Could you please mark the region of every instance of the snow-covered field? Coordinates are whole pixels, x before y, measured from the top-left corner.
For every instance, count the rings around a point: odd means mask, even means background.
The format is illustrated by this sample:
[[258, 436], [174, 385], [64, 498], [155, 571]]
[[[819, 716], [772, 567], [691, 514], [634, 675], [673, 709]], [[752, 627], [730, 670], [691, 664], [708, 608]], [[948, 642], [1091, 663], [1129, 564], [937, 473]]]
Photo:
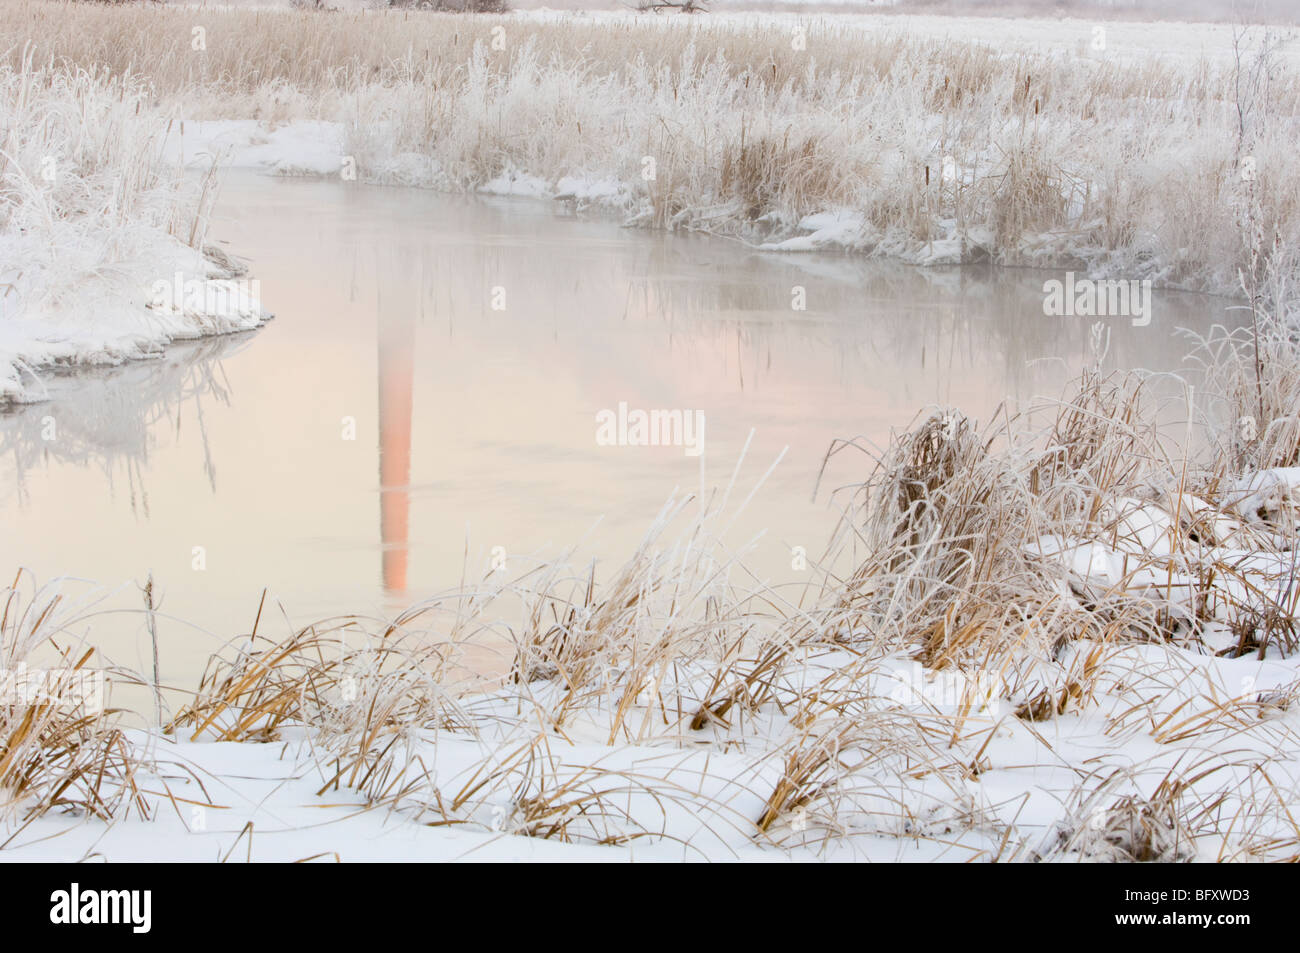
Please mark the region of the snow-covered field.
[[[148, 704], [129, 716], [61, 691], [31, 694], [14, 671], [97, 672], [93, 621], [66, 582], [46, 590], [20, 576], [1, 612], [0, 859], [591, 859], [1244, 860], [1300, 857], [1300, 636], [1295, 628], [1300, 382], [1292, 249], [1300, 246], [1296, 49], [1289, 34], [1252, 32], [1237, 47], [1230, 26], [920, 18], [814, 18], [736, 13], [708, 21], [546, 11], [492, 18], [263, 13], [194, 9], [84, 10], [26, 2], [0, 12], [0, 183], [0, 398], [39, 399], [41, 365], [147, 357], [173, 339], [253, 328], [267, 317], [235, 259], [204, 244], [213, 160], [264, 171], [550, 198], [644, 226], [706, 230], [789, 253], [830, 247], [924, 264], [982, 261], [1041, 265], [1223, 291], [1244, 283], [1257, 299], [1252, 331], [1200, 342], [1209, 412], [1171, 444], [1137, 380], [1088, 374], [1059, 400], [975, 430], [957, 409], [919, 421], [885, 448], [840, 446], [863, 457], [864, 482], [841, 493], [845, 519], [799, 590], [762, 585], [724, 538], [734, 504], [757, 487], [728, 486], [716, 508], [679, 500], [655, 520], [642, 547], [613, 575], [556, 562], [517, 578], [476, 580], [383, 623], [344, 619], [278, 635], [266, 619], [213, 660], [208, 676], [150, 730]], [[150, 674], [111, 670], [107, 695], [150, 687]], [[78, 65], [140, 75], [129, 82]]]

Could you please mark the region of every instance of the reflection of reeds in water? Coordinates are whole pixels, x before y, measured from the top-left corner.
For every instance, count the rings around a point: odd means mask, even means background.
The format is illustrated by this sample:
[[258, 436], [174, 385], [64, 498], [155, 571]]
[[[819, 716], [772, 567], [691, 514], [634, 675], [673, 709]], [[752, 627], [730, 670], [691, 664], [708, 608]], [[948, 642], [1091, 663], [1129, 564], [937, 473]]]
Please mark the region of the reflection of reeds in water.
[[229, 404], [231, 394], [221, 361], [237, 353], [250, 341], [247, 335], [232, 335], [174, 344], [157, 360], [137, 361], [110, 368], [81, 368], [66, 378], [52, 373], [48, 382], [50, 399], [41, 403], [13, 405], [0, 414], [0, 458], [11, 462], [14, 484], [21, 500], [27, 472], [48, 462], [100, 467], [112, 487], [120, 472], [127, 482], [132, 505], [148, 516], [148, 490], [145, 479], [160, 426], [167, 422], [179, 429], [181, 417], [188, 407], [193, 413], [203, 453], [203, 472], [212, 488], [216, 483], [216, 465], [209, 446], [204, 413], [205, 403]]
[[[487, 287], [508, 279], [511, 289], [528, 288], [527, 320], [570, 346], [551, 350], [552, 360], [589, 363], [578, 371], [595, 387], [615, 387], [615, 375], [604, 373], [586, 343], [592, 320], [655, 330], [675, 361], [666, 379], [690, 364], [675, 358], [699, 349], [735, 358], [713, 372], [745, 389], [800, 361], [802, 374], [815, 367], [817, 380], [857, 388], [883, 384], [870, 373], [876, 368], [907, 369], [908, 380], [941, 382], [974, 370], [970, 383], [998, 389], [990, 397], [1027, 396], [1077, 372], [1091, 356], [1092, 320], [1043, 316], [1042, 284], [1052, 273], [982, 268], [920, 268], [837, 255], [780, 255], [755, 252], [739, 244], [687, 235], [666, 240], [650, 235], [601, 259], [609, 267], [593, 270], [582, 267], [591, 261], [562, 243], [554, 253], [573, 267], [556, 269], [549, 257], [524, 255], [518, 246], [478, 242], [452, 248], [424, 238], [397, 239], [392, 252], [401, 254], [391, 287], [416, 284], [421, 309], [427, 302], [436, 314], [431, 331], [473, 337]], [[1184, 349], [1171, 334], [1178, 325], [1206, 330], [1213, 319], [1225, 320], [1224, 303], [1207, 297], [1156, 293], [1153, 325], [1137, 328], [1124, 318], [1107, 320], [1108, 367], [1175, 368]], [[549, 218], [523, 217], [450, 198], [437, 206], [449, 228], [480, 229], [508, 228], [522, 242], [552, 242], [561, 235]], [[792, 288], [806, 291], [806, 311], [792, 309]], [[1037, 364], [1047, 358], [1060, 358], [1069, 370]], [[596, 406], [605, 406], [616, 394], [592, 394]], [[503, 319], [486, 313], [488, 332]], [[519, 298], [512, 298], [511, 312], [518, 320]], [[505, 348], [519, 347], [517, 338], [506, 338]]]
[[[1043, 316], [1043, 272], [973, 268], [932, 269], [831, 257], [737, 256], [734, 266], [744, 270], [728, 281], [725, 271], [706, 271], [691, 264], [688, 252], [651, 254], [643, 275], [630, 275], [624, 315], [661, 326], [686, 348], [694, 341], [735, 338], [738, 384], [761, 379], [774, 354], [796, 349], [835, 355], [841, 380], [862, 382], [864, 370], [880, 367], [907, 368], [943, 379], [979, 372], [978, 383], [1005, 388], [993, 398], [1028, 396], [1073, 374], [1094, 359], [1094, 320]], [[1224, 300], [1204, 296], [1156, 292], [1157, 324], [1134, 328], [1126, 317], [1104, 321], [1108, 367], [1177, 370], [1185, 347], [1173, 334], [1180, 327], [1202, 330], [1232, 317]], [[806, 293], [806, 311], [791, 308], [791, 289], [798, 284]]]

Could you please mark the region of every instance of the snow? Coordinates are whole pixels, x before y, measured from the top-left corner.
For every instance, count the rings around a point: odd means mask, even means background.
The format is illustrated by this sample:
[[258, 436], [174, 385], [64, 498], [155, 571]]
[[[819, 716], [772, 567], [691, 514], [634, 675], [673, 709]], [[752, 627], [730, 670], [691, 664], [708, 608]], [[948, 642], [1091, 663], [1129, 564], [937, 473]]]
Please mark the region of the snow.
[[344, 155], [344, 126], [337, 122], [302, 120], [280, 124], [248, 120], [190, 121], [178, 122], [166, 141], [165, 158], [170, 162], [180, 162], [189, 167], [205, 167], [215, 160], [227, 167], [254, 170], [277, 174], [327, 175], [341, 173]]
[[486, 194], [538, 198], [550, 197], [552, 193], [547, 183], [541, 178], [525, 173], [515, 173], [511, 172], [495, 177], [479, 187], [478, 191]]
[[[555, 730], [540, 729], [527, 698], [547, 706], [563, 694], [559, 686], [503, 689], [471, 701], [474, 732], [422, 729], [406, 739], [414, 784], [396, 803], [368, 806], [360, 792], [332, 786], [329, 756], [301, 729], [288, 729], [273, 743], [194, 742], [133, 730], [130, 742], [151, 754], [150, 818], [131, 816], [111, 822], [47, 814], [23, 829], [0, 853], [0, 860], [216, 861], [371, 860], [593, 861], [768, 860], [966, 860], [996, 852], [1008, 828], [1026, 852], [1049, 849], [1058, 830], [1087, 831], [1078, 814], [1097, 791], [1109, 802], [1127, 793], [1149, 797], [1164, 774], [1191, 756], [1222, 758], [1225, 769], [1194, 784], [1193, 796], [1223, 795], [1225, 819], [1246, 804], [1250, 763], [1267, 761], [1271, 787], [1285, 794], [1300, 784], [1299, 712], [1267, 702], [1294, 692], [1300, 667], [1295, 659], [1218, 658], [1174, 646], [1113, 646], [1095, 700], [1045, 721], [1024, 722], [1008, 704], [978, 705], [963, 718], [959, 741], [932, 772], [908, 770], [909, 749], [931, 731], [950, 734], [963, 706], [961, 689], [900, 656], [882, 659], [862, 684], [870, 705], [858, 719], [878, 719], [880, 749], [857, 751], [846, 745], [830, 798], [814, 798], [805, 811], [790, 812], [764, 833], [754, 827], [801, 731], [774, 705], [733, 729], [709, 728], [684, 738], [663, 725], [646, 692], [625, 723], [661, 725], [631, 741], [610, 745], [611, 708], [588, 705]], [[517, 792], [526, 775], [545, 788], [572, 784], [574, 792], [604, 792], [597, 809], [572, 814], [571, 843], [524, 834]], [[490, 782], [448, 826], [437, 808], [489, 766], [508, 766], [520, 744], [541, 730], [537, 759]], [[1026, 673], [1011, 702], [1018, 704], [1040, 690], [1061, 690], [1090, 645], [1077, 643], [1062, 665], [1043, 664]], [[814, 679], [852, 663], [849, 654], [821, 649], [801, 658], [795, 678]], [[1237, 705], [1240, 719], [1183, 738], [1177, 726], [1214, 712], [1221, 701]], [[1211, 859], [1222, 844], [1212, 839], [1192, 848], [1200, 859]], [[981, 771], [958, 780], [958, 767], [978, 753]], [[600, 838], [632, 837], [620, 844], [598, 844]]]
[[554, 197], [558, 200], [576, 200], [580, 202], [614, 204], [622, 204], [628, 200], [629, 194], [627, 187], [616, 179], [604, 177], [563, 176], [556, 184]]
[[775, 242], [767, 243], [759, 246], [765, 250], [790, 251], [813, 251], [832, 246], [850, 248], [860, 241], [866, 226], [865, 215], [849, 210], [840, 210], [806, 216], [799, 221], [797, 228], [810, 234]]
[[1252, 522], [1259, 521], [1259, 513], [1276, 514], [1288, 507], [1293, 514], [1300, 501], [1300, 467], [1263, 469], [1239, 481], [1236, 487], [1236, 493], [1241, 495], [1233, 502], [1233, 508], [1242, 518]]
[[[389, 861], [480, 860], [573, 862], [618, 859], [600, 848], [572, 847], [530, 838], [514, 838], [487, 830], [426, 827], [380, 811], [367, 811], [358, 797], [332, 792], [328, 799], [315, 796], [323, 781], [309, 759], [272, 744], [188, 744], [154, 740], [155, 754], [160, 764], [159, 779], [176, 797], [206, 803], [208, 796], [219, 807], [196, 807], [186, 803], [157, 802], [153, 820], [130, 820], [107, 827], [94, 820], [40, 819], [27, 828], [20, 840], [0, 852], [0, 862], [75, 861], [91, 855], [112, 860], [214, 862], [228, 856], [237, 861], [290, 862], [312, 858], [324, 861]], [[132, 740], [150, 743], [143, 733], [136, 733]], [[191, 771], [204, 785], [185, 775]], [[242, 832], [251, 823], [251, 836]]]
[[[9, 285], [0, 301], [0, 401], [37, 402], [46, 394], [40, 368], [56, 364], [114, 364], [158, 355], [170, 341], [249, 330], [260, 326], [269, 316], [250, 292], [256, 286], [242, 283], [220, 266], [160, 230], [146, 227], [128, 228], [113, 235], [107, 249], [101, 236], [66, 223], [53, 223], [46, 234], [0, 233], [0, 261], [21, 263], [13, 272], [0, 276]], [[157, 300], [159, 283], [194, 290], [189, 300]]]
[[[1029, 545], [1030, 552], [1065, 567], [1072, 575], [1072, 585], [1081, 592], [1097, 586], [1101, 591], [1122, 591], [1153, 597], [1188, 620], [1199, 612], [1225, 625], [1243, 605], [1292, 606], [1295, 572], [1294, 559], [1283, 541], [1257, 535], [1255, 542], [1284, 543], [1275, 551], [1262, 550], [1252, 543], [1251, 529], [1243, 522], [1221, 514], [1212, 522], [1213, 537], [1176, 544], [1184, 534], [1178, 531], [1173, 513], [1189, 516], [1209, 510], [1208, 504], [1194, 498], [1174, 496], [1169, 506], [1125, 498], [1103, 507], [1099, 518], [1109, 540], [1065, 538], [1047, 533]], [[1276, 487], [1300, 487], [1300, 468], [1266, 471], [1241, 481], [1244, 488], [1253, 488], [1246, 500], [1275, 499]], [[1237, 506], [1254, 514], [1254, 508]]]

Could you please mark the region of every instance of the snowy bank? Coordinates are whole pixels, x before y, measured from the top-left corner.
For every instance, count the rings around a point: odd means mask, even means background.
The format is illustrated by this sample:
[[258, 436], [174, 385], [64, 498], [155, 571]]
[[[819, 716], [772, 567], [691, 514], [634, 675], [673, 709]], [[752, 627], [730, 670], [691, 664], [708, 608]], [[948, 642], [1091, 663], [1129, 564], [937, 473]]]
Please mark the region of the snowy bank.
[[[129, 243], [114, 243], [114, 260], [108, 260], [94, 230], [60, 241], [61, 228], [51, 234], [29, 236], [0, 233], [0, 260], [21, 263], [15, 274], [7, 276], [7, 292], [0, 306], [0, 401], [37, 402], [46, 396], [41, 370], [55, 365], [110, 364], [156, 356], [172, 341], [252, 330], [270, 317], [258, 300], [256, 283], [167, 235], [153, 230], [140, 230]], [[50, 255], [52, 240], [58, 254]]]
[[0, 65], [0, 122], [9, 134], [0, 168], [0, 369], [0, 402], [41, 400], [45, 392], [40, 369], [55, 365], [116, 363], [156, 355], [170, 341], [253, 329], [269, 317], [260, 306], [257, 281], [245, 278], [243, 266], [218, 249], [203, 245], [211, 183], [180, 179], [175, 167], [158, 158], [169, 124], [145, 105], [146, 95], [140, 86], [91, 74], [35, 69], [27, 62], [19, 71]]
[[[122, 72], [145, 67], [159, 104], [173, 115], [220, 122], [184, 123], [183, 145], [169, 140], [167, 158], [223, 154], [234, 164], [272, 172], [338, 175], [340, 183], [371, 182], [541, 197], [610, 211], [639, 226], [707, 231], [777, 250], [841, 249], [927, 265], [985, 261], [1062, 269], [1162, 286], [1236, 294], [1241, 270], [1253, 279], [1277, 248], [1300, 246], [1300, 160], [1294, 75], [1300, 58], [1284, 31], [1213, 24], [1163, 24], [987, 18], [728, 14], [703, 18], [543, 11], [494, 17], [375, 12], [320, 15], [287, 11], [204, 10], [207, 47], [199, 58], [188, 48], [191, 14], [171, 7], [148, 11], [148, 27], [108, 50], [94, 38], [110, 21], [129, 26], [141, 11], [49, 14], [37, 8], [44, 52]], [[0, 38], [32, 30], [31, 20], [0, 17]]]

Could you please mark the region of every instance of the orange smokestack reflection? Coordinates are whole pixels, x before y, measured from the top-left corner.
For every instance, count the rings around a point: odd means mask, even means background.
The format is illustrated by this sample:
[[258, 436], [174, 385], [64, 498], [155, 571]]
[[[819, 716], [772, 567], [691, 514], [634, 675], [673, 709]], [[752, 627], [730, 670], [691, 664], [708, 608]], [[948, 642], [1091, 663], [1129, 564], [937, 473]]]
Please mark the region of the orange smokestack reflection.
[[414, 351], [414, 321], [399, 308], [385, 308], [381, 304], [378, 319], [378, 411], [380, 437], [380, 519], [383, 587], [387, 593], [403, 593], [407, 586], [409, 518], [409, 499]]

